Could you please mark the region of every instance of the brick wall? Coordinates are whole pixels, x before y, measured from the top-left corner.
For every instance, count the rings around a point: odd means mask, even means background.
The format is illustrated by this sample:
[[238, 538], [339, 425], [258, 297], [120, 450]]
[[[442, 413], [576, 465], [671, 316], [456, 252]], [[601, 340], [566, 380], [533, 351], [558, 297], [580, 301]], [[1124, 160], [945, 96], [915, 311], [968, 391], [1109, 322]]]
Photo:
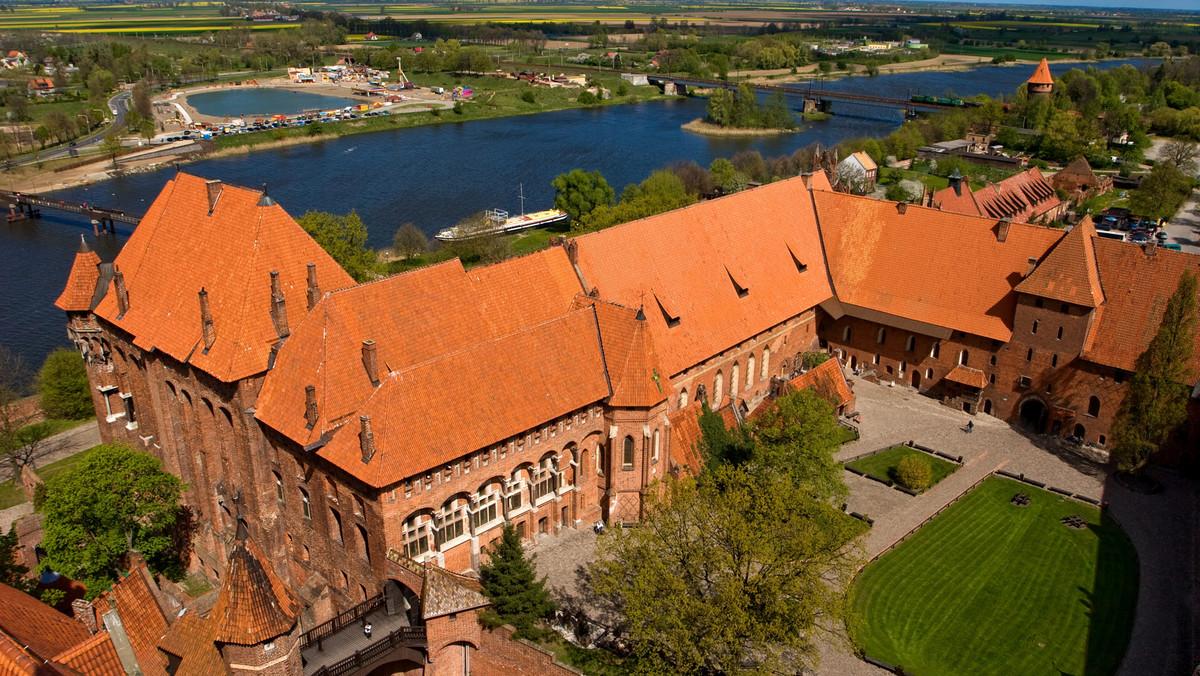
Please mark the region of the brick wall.
[[[512, 631], [506, 627], [489, 630], [481, 629], [474, 612], [468, 612], [451, 621], [446, 617], [433, 619], [427, 627], [433, 663], [427, 666], [426, 676], [458, 676], [464, 673], [463, 662], [464, 658], [470, 661], [470, 673], [474, 676], [577, 676], [583, 672], [557, 662], [551, 654], [529, 643], [511, 639]], [[456, 631], [451, 625], [463, 625], [464, 630]], [[438, 636], [436, 652], [433, 636]], [[465, 629], [469, 625], [474, 625], [474, 630]]]

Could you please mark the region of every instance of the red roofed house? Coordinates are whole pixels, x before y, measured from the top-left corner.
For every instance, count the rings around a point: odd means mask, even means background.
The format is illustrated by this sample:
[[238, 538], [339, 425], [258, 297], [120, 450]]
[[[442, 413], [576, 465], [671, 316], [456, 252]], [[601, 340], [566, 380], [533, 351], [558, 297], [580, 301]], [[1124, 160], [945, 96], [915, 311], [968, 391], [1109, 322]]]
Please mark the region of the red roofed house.
[[1062, 170], [1053, 176], [1050, 180], [1055, 190], [1061, 190], [1068, 194], [1071, 200], [1079, 202], [1104, 193], [1113, 188], [1113, 180], [1111, 176], [1099, 177], [1094, 173], [1086, 159], [1080, 155]]
[[29, 96], [46, 97], [54, 95], [57, 91], [53, 81], [48, 78], [33, 78], [28, 81], [27, 90]]
[[931, 194], [930, 206], [947, 211], [990, 218], [1008, 218], [1021, 223], [1047, 223], [1063, 218], [1069, 205], [1058, 198], [1053, 187], [1036, 167], [974, 191], [957, 170], [949, 176], [950, 186]]
[[[363, 284], [355, 282], [265, 194], [180, 173], [167, 184], [117, 258], [108, 268], [81, 251], [58, 303], [87, 362], [104, 441], [125, 441], [153, 452], [190, 485], [187, 500], [198, 516], [193, 567], [223, 582], [235, 573], [240, 528], [246, 528], [312, 625], [375, 598], [407, 609], [430, 633], [424, 658], [440, 666], [487, 661], [489, 634], [470, 621], [434, 635], [478, 600], [464, 580], [431, 608], [421, 579], [430, 565], [458, 574], [476, 570], [506, 521], [527, 537], [604, 522], [637, 522], [644, 497], [663, 476], [698, 470], [696, 417], [701, 399], [734, 416], [754, 409], [784, 382], [826, 390], [846, 414], [854, 405], [838, 366], [865, 370], [971, 413], [992, 415], [1033, 429], [1103, 444], [1135, 359], [1148, 343], [1181, 273], [1200, 268], [1198, 256], [1097, 239], [1089, 220], [1069, 232], [1021, 222], [1017, 211], [1046, 215], [1037, 170], [966, 214], [833, 192], [826, 181], [800, 176], [568, 240], [544, 251], [468, 271], [456, 260]], [[802, 374], [804, 353], [823, 349], [838, 358]], [[553, 664], [538, 662], [534, 673], [554, 672]]]

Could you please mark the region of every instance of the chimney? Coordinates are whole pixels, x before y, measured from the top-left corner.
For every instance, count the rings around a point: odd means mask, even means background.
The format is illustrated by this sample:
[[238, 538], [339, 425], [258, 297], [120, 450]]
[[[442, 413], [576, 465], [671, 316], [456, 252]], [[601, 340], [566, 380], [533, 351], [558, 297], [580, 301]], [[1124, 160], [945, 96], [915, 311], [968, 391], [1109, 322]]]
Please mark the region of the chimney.
[[209, 215], [211, 215], [214, 209], [222, 190], [222, 184], [220, 180], [206, 180], [207, 197], [209, 206]]
[[1037, 264], [1037, 258], [1029, 257], [1027, 263], [1028, 263], [1027, 270], [1025, 274], [1026, 277], [1033, 273], [1036, 268]]
[[94, 635], [98, 630], [98, 626], [95, 611], [92, 605], [81, 598], [72, 601], [71, 606], [74, 618], [86, 627], [90, 633]]
[[364, 367], [370, 381], [374, 386], [378, 386], [380, 382], [379, 377], [377, 351], [377, 347], [375, 341], [369, 339], [362, 341], [362, 359]]
[[1000, 219], [997, 229], [997, 240], [1002, 243], [1006, 241], [1007, 235], [1009, 231], [1012, 221], [1011, 217], [1007, 217]]
[[204, 344], [204, 354], [208, 353], [215, 341], [215, 330], [207, 293], [203, 287], [199, 293], [202, 326], [202, 332]]
[[305, 387], [305, 417], [308, 429], [312, 429], [316, 424], [318, 417], [318, 409], [315, 390], [315, 386], [309, 385]]
[[282, 291], [278, 271], [270, 271], [271, 285], [271, 316], [273, 321], [279, 338], [283, 339], [290, 335], [290, 330], [288, 326], [286, 308], [286, 303]]
[[374, 439], [372, 430], [370, 416], [365, 414], [359, 417], [361, 422], [360, 442], [360, 446], [362, 454], [362, 461], [367, 464], [373, 458], [375, 451]]
[[118, 320], [129, 310], [129, 299], [122, 270], [116, 269], [114, 272], [114, 283], [116, 291], [116, 297], [119, 311]]
[[316, 265], [311, 263], [307, 265], [307, 309], [311, 311], [320, 299], [321, 295], [317, 280], [316, 269]]
[[956, 168], [948, 177], [949, 183], [949, 187], [953, 188], [957, 196], [962, 196], [962, 181], [963, 177], [960, 171]]
[[566, 240], [565, 247], [569, 262], [573, 265], [578, 265], [578, 245], [576, 239], [569, 239], [571, 240]]
[[905, 215], [908, 204], [905, 202], [897, 202], [897, 211], [899, 215]]

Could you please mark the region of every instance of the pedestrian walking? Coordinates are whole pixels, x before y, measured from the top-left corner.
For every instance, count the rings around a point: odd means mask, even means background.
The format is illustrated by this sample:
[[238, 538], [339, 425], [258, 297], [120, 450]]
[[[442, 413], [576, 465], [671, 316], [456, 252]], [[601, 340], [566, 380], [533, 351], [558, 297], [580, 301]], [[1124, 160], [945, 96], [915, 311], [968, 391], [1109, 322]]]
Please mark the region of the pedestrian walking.
[[974, 425], [973, 421], [968, 421], [968, 424], [966, 428], [966, 432], [969, 434], [973, 432], [973, 429]]

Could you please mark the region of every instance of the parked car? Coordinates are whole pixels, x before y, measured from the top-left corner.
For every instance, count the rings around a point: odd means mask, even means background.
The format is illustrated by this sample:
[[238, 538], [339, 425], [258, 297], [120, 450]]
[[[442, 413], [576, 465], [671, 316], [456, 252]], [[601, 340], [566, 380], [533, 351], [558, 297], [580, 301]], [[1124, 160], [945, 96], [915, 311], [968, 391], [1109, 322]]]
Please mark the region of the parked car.
[[1161, 242], [1165, 242], [1168, 238], [1168, 234], [1164, 231], [1160, 230], [1154, 236]]
[[1150, 236], [1143, 232], [1137, 232], [1132, 235], [1131, 240], [1132, 242], [1140, 244], [1146, 243], [1151, 240]]
[[1172, 244], [1162, 244], [1161, 247], [1167, 249], [1177, 251], [1182, 251], [1182, 248], [1180, 244], [1170, 243]]

